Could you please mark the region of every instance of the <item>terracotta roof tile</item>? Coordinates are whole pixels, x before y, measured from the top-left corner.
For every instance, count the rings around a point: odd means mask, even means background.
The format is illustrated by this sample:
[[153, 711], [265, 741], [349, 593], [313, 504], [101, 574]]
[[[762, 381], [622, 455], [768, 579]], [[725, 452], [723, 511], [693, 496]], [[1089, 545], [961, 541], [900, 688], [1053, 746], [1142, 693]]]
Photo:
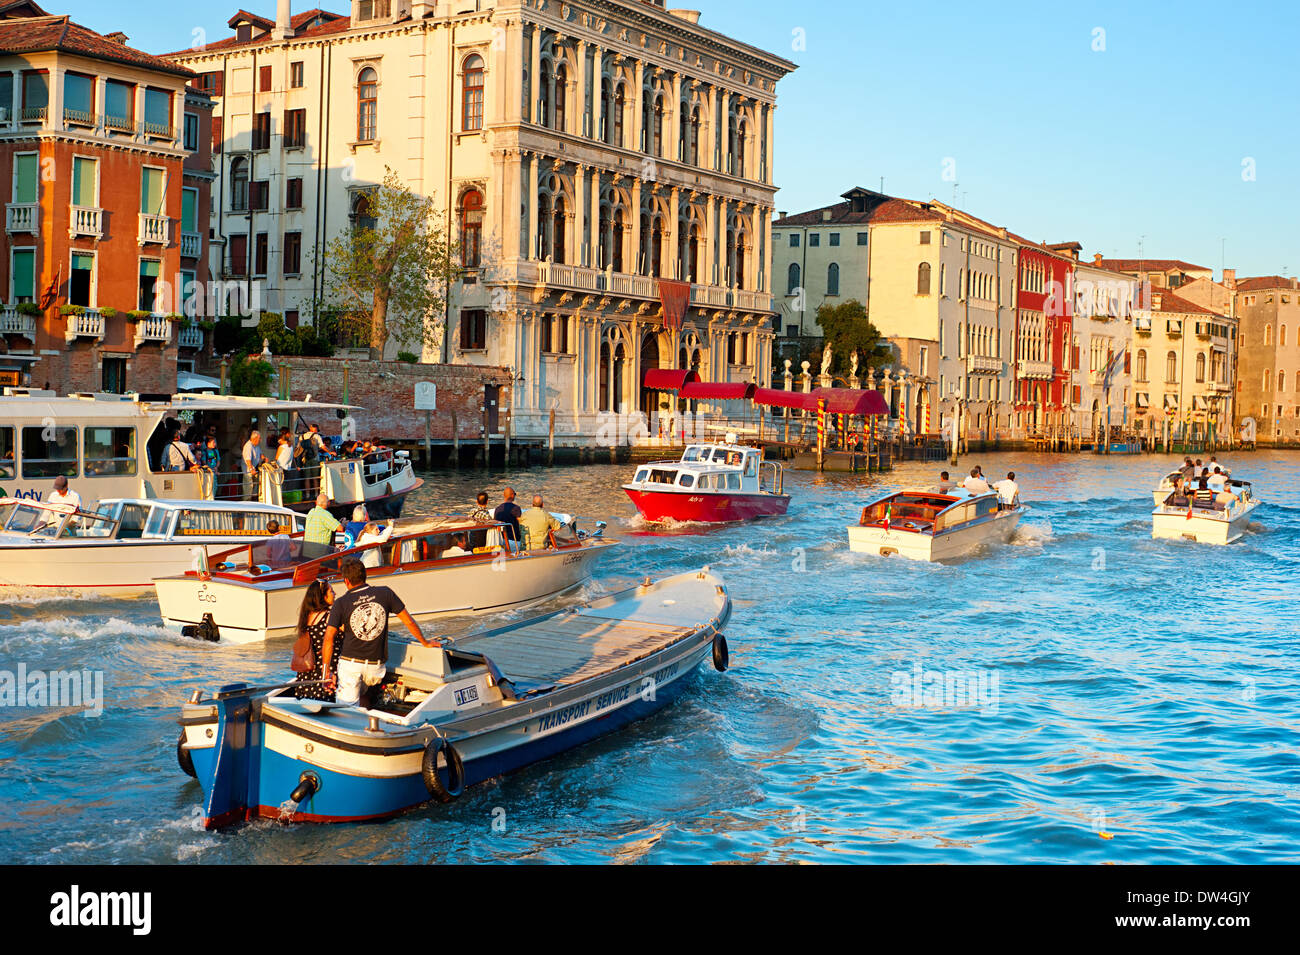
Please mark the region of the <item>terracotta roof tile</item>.
[[71, 21], [66, 15], [9, 19], [0, 19], [0, 53], [23, 54], [40, 52], [61, 51], [107, 61], [117, 62], [187, 77], [193, 76], [192, 71], [175, 63], [114, 41]]
[[[294, 16], [291, 20], [291, 25], [294, 31], [294, 39], [311, 39], [345, 32], [351, 28], [350, 16], [332, 13], [318, 8]], [[165, 58], [179, 60], [218, 51], [248, 48], [275, 43], [269, 33], [258, 37], [243, 41], [232, 37], [208, 43], [198, 49], [186, 49], [163, 54]], [[318, 16], [328, 19], [304, 28], [305, 24], [311, 23]]]
[[1269, 276], [1251, 277], [1238, 280], [1235, 287], [1237, 292], [1279, 289], [1295, 289], [1297, 285], [1297, 279], [1274, 275]]
[[[1220, 315], [1219, 313], [1180, 297], [1166, 289], [1152, 287], [1150, 291], [1151, 297], [1151, 310], [1163, 312]], [[1156, 296], [1160, 296], [1158, 308], [1156, 304]], [[1139, 300], [1145, 299], [1145, 292]]]
[[1134, 258], [1124, 259], [1102, 259], [1099, 263], [1101, 267], [1116, 271], [1126, 272], [1133, 271], [1212, 271], [1206, 267], [1197, 265], [1174, 259]]

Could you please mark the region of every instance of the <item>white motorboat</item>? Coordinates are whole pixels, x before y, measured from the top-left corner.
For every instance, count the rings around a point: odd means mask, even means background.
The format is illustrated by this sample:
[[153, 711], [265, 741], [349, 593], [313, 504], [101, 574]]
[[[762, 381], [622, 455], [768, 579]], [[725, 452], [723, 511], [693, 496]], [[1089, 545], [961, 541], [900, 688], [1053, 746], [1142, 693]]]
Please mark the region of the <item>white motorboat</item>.
[[[348, 515], [356, 503], [364, 503], [373, 516], [399, 516], [406, 496], [422, 485], [405, 452], [381, 448], [364, 457], [333, 457], [294, 471], [289, 480], [273, 463], [274, 446], [262, 446], [267, 459], [251, 481], [245, 486], [239, 445], [250, 429], [304, 431], [309, 422], [319, 424], [336, 415], [343, 418], [352, 407], [318, 402], [216, 395], [118, 395], [101, 393], [60, 397], [50, 392], [7, 388], [0, 398], [0, 497], [44, 500], [60, 475], [97, 498], [152, 498], [175, 500], [259, 501], [304, 512], [312, 508], [318, 489], [331, 497], [335, 514]], [[218, 447], [227, 453], [217, 469], [170, 471], [163, 467], [167, 433], [173, 428], [216, 429]]]
[[588, 604], [429, 647], [390, 638], [387, 673], [370, 707], [297, 699], [288, 687], [225, 686], [207, 699], [199, 690], [183, 708], [176, 754], [181, 768], [204, 787], [204, 827], [217, 828], [264, 816], [292, 823], [379, 820], [431, 801], [451, 802], [468, 786], [492, 779], [612, 732], [671, 703], [706, 658], [720, 671], [729, 665], [724, 631], [732, 606], [723, 584], [705, 570], [643, 585]]
[[1254, 495], [1250, 482], [1228, 481], [1223, 492], [1215, 494], [1213, 501], [1198, 503], [1194, 496], [1179, 495], [1172, 492], [1159, 502], [1152, 515], [1152, 538], [1157, 539], [1191, 540], [1200, 543], [1226, 545], [1241, 538], [1249, 522], [1250, 516], [1261, 503]]
[[973, 494], [961, 488], [945, 492], [917, 489], [892, 492], [865, 506], [858, 524], [847, 528], [851, 551], [883, 555], [896, 555], [923, 561], [942, 561], [967, 555], [983, 544], [1008, 542], [1024, 512], [1023, 506], [1002, 504], [996, 492]]
[[205, 567], [158, 579], [155, 583], [164, 624], [188, 637], [246, 644], [295, 634], [303, 592], [316, 579], [328, 581], [338, 595], [343, 591], [339, 565], [350, 556], [366, 563], [368, 580], [394, 589], [416, 620], [447, 615], [488, 613], [518, 607], [564, 593], [587, 580], [597, 559], [618, 542], [602, 538], [603, 523], [593, 536], [580, 531], [570, 521], [562, 533], [551, 532], [547, 549], [526, 551], [503, 545], [503, 525], [451, 516], [396, 522], [390, 539], [307, 559], [298, 541], [274, 554], [268, 544], [250, 545], [212, 556]]
[[[1174, 492], [1176, 480], [1184, 473], [1179, 469], [1164, 476], [1153, 491], [1153, 504], [1158, 507]], [[1230, 477], [1230, 472], [1223, 470], [1222, 465], [1216, 465], [1220, 468], [1225, 478]]]
[[273, 518], [288, 536], [302, 531], [304, 517], [285, 508], [258, 503], [129, 499], [100, 500], [94, 511], [77, 511], [32, 500], [0, 500], [0, 588], [33, 588], [135, 595], [153, 592], [153, 578], [178, 573], [198, 564], [206, 547], [226, 549], [235, 544], [269, 540], [268, 523]]

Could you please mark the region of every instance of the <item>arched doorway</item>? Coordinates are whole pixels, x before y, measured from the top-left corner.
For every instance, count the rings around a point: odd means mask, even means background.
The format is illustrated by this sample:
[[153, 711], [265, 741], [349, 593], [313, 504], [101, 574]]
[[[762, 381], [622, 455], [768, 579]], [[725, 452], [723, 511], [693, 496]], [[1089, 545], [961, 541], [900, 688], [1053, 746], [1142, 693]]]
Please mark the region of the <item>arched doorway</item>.
[[646, 388], [644, 384], [647, 370], [660, 368], [658, 333], [650, 332], [643, 336], [640, 353], [641, 357], [639, 378], [640, 386], [640, 410], [645, 416], [647, 428], [651, 426], [652, 419], [659, 409], [660, 393], [655, 390]]
[[600, 411], [607, 412], [620, 413], [624, 397], [624, 368], [626, 361], [626, 351], [617, 330], [606, 332], [600, 350], [599, 388], [598, 405]]

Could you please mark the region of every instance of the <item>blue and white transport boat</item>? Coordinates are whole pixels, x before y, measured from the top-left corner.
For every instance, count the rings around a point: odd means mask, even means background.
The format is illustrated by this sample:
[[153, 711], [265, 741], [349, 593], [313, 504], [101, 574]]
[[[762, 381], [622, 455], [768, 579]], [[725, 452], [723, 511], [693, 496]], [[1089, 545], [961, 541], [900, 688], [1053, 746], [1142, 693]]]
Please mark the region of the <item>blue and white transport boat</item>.
[[639, 586], [581, 606], [429, 647], [390, 639], [388, 673], [372, 705], [343, 705], [296, 698], [287, 687], [224, 686], [210, 698], [198, 690], [183, 708], [177, 754], [181, 767], [204, 787], [204, 827], [216, 829], [263, 816], [291, 822], [377, 821], [433, 800], [450, 803], [468, 786], [505, 774], [612, 732], [667, 705], [679, 694], [698, 665], [709, 656], [718, 670], [727, 668], [728, 653], [723, 631], [732, 610], [724, 585], [706, 569]]

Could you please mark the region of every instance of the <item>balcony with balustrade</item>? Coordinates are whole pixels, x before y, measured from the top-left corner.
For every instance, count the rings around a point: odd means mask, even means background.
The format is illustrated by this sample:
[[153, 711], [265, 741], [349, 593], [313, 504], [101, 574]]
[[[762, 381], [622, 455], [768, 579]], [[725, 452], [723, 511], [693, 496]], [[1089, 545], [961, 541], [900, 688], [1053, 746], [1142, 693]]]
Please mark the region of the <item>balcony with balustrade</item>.
[[1002, 367], [1002, 361], [996, 357], [970, 354], [966, 360], [968, 374], [990, 374], [995, 375], [1000, 374]]
[[135, 328], [134, 343], [137, 348], [146, 343], [165, 344], [170, 343], [172, 335], [172, 322], [164, 316], [155, 314], [135, 318]]
[[1054, 370], [1051, 362], [1022, 359], [1017, 363], [1017, 377], [1024, 379], [1030, 379], [1051, 380], [1054, 376]]
[[195, 325], [190, 325], [180, 329], [178, 333], [178, 343], [179, 347], [183, 348], [202, 349], [204, 342], [204, 334], [203, 329]]
[[138, 245], [155, 244], [167, 245], [170, 235], [170, 219], [166, 216], [139, 213]]
[[66, 322], [65, 339], [69, 344], [80, 338], [89, 338], [102, 341], [105, 333], [105, 317], [96, 309], [88, 308], [78, 314], [69, 314], [65, 316]]
[[20, 335], [29, 339], [34, 339], [36, 320], [35, 316], [24, 314], [18, 310], [16, 306], [2, 306], [0, 310], [0, 334], [11, 334]]
[[6, 233], [11, 234], [24, 234], [39, 235], [39, 221], [40, 217], [38, 203], [6, 203]]
[[97, 239], [103, 237], [102, 220], [104, 211], [98, 207], [70, 206], [70, 218], [69, 237], [92, 237]]
[[192, 232], [181, 232], [180, 253], [183, 258], [198, 259], [201, 254], [201, 234]]
[[[654, 277], [544, 261], [521, 260], [517, 264], [518, 281], [522, 284], [535, 286], [535, 297], [545, 294], [547, 287], [568, 291], [659, 300], [658, 279]], [[735, 309], [766, 312], [771, 310], [771, 294], [767, 292], [698, 284], [692, 284], [690, 302], [692, 306], [704, 308]]]

